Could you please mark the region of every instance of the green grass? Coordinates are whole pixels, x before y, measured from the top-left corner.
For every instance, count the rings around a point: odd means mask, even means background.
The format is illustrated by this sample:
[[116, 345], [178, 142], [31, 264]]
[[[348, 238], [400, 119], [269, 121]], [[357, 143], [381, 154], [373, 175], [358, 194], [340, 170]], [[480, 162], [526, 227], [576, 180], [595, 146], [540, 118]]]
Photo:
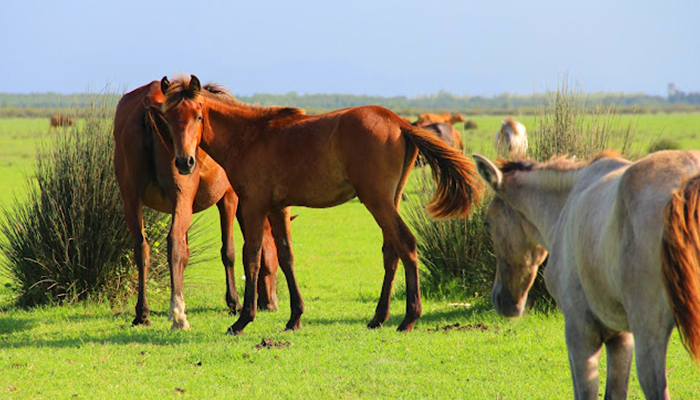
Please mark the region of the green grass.
[[[192, 331], [171, 333], [168, 319], [169, 292], [150, 290], [153, 327], [130, 327], [135, 299], [113, 306], [92, 303], [27, 311], [10, 308], [5, 300], [0, 307], [0, 398], [22, 399], [169, 398], [250, 398], [333, 399], [377, 398], [556, 399], [573, 397], [561, 314], [531, 313], [515, 321], [498, 317], [485, 300], [471, 307], [455, 306], [439, 300], [424, 299], [424, 314], [411, 334], [396, 333], [406, 305], [400, 295], [392, 301], [392, 316], [382, 329], [370, 331], [364, 327], [373, 315], [383, 276], [380, 230], [362, 204], [355, 200], [337, 208], [316, 210], [295, 207], [291, 213], [300, 215], [292, 222], [293, 242], [299, 283], [306, 307], [300, 332], [281, 332], [290, 312], [283, 274], [279, 273], [280, 312], [259, 314], [239, 338], [223, 334], [236, 319], [225, 312], [223, 266], [218, 262], [219, 232], [216, 209], [203, 213], [207, 232], [190, 245], [206, 248], [201, 257], [215, 260], [189, 266], [185, 276], [185, 294]], [[23, 173], [12, 171], [22, 166], [31, 171], [35, 138], [47, 135], [45, 120], [0, 120], [0, 202], [8, 200], [7, 188], [23, 188]], [[700, 398], [700, 374], [674, 333], [668, 355], [669, 385], [673, 399]], [[700, 125], [700, 114], [640, 116], [639, 128], [654, 133], [672, 132], [689, 138]], [[464, 135], [471, 151], [492, 152], [492, 138], [503, 117], [477, 117], [480, 129]], [[430, 331], [454, 324], [485, 324], [488, 329]], [[628, 398], [643, 399], [634, 370]], [[238, 288], [242, 290], [240, 259], [241, 237], [236, 231]], [[263, 338], [273, 339], [283, 346], [257, 349]], [[684, 148], [700, 148], [700, 141], [680, 141]], [[397, 278], [397, 292], [402, 292], [403, 268]], [[601, 362], [601, 382], [605, 374], [605, 364]]]

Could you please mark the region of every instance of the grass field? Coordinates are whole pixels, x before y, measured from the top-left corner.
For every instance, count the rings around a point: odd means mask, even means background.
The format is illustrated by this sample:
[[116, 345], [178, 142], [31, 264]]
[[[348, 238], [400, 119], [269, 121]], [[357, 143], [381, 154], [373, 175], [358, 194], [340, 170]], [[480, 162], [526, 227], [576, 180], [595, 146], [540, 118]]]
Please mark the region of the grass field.
[[[364, 327], [373, 314], [382, 284], [381, 232], [360, 202], [355, 200], [340, 207], [318, 210], [295, 208], [292, 214], [300, 214], [292, 225], [297, 274], [306, 305], [300, 332], [281, 332], [290, 312], [283, 274], [279, 273], [280, 312], [259, 314], [239, 338], [223, 335], [235, 318], [225, 313], [223, 268], [217, 260], [220, 245], [216, 210], [205, 211], [203, 223], [211, 229], [190, 244], [204, 248], [202, 257], [215, 260], [191, 265], [186, 272], [185, 294], [192, 331], [170, 332], [168, 291], [150, 291], [153, 327], [131, 327], [135, 297], [120, 305], [87, 303], [74, 306], [20, 310], [9, 307], [7, 288], [0, 288], [0, 398], [22, 399], [169, 398], [219, 398], [223, 397], [313, 399], [398, 398], [421, 399], [557, 399], [573, 397], [561, 315], [556, 311], [547, 315], [533, 312], [515, 321], [496, 316], [488, 301], [468, 299], [424, 299], [424, 314], [410, 335], [395, 332], [403, 316], [405, 301], [399, 294], [392, 302], [392, 316], [383, 329], [369, 330]], [[14, 195], [22, 197], [25, 173], [31, 174], [36, 140], [49, 136], [47, 120], [0, 119], [0, 204], [7, 205]], [[675, 138], [683, 148], [700, 148], [700, 113], [634, 116], [640, 147], [661, 136]], [[700, 398], [700, 374], [674, 332], [668, 355], [669, 386], [673, 399]], [[492, 155], [492, 138], [503, 117], [473, 117], [480, 129], [463, 134], [468, 150]], [[644, 398], [633, 370], [629, 399]], [[241, 237], [237, 232], [237, 277], [243, 275], [240, 265]], [[400, 268], [397, 293], [403, 292]], [[456, 301], [474, 303], [471, 307], [450, 303]], [[601, 382], [605, 374], [605, 363], [601, 362]], [[528, 117], [521, 119], [526, 125], [533, 121]]]

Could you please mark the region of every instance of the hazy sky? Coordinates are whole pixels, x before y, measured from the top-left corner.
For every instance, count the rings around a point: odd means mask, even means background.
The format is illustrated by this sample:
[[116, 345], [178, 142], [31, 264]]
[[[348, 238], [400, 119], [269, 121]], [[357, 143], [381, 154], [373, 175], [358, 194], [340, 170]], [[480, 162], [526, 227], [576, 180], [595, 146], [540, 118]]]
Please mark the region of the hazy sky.
[[456, 1], [309, 0], [275, 1], [138, 1], [6, 0], [0, 9], [0, 92], [20, 93], [41, 92], [98, 92], [108, 84], [113, 90], [129, 90], [158, 78], [182, 72], [196, 74], [204, 82], [224, 83], [234, 94], [275, 93], [347, 93], [391, 96], [432, 94], [444, 90], [459, 95], [530, 94], [554, 88], [565, 75], [585, 91], [639, 92], [665, 95], [668, 82], [675, 82], [682, 91], [700, 91], [700, 0], [630, 1], [600, 0]]

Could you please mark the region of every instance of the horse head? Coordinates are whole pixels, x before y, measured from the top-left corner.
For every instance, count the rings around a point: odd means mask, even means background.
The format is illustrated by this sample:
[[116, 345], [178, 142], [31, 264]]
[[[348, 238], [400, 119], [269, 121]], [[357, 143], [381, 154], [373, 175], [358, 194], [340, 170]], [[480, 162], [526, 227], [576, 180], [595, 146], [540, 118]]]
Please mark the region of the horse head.
[[482, 156], [474, 155], [479, 173], [483, 178], [494, 190], [496, 195], [489, 206], [485, 219], [486, 226], [493, 240], [493, 249], [497, 261], [495, 282], [491, 293], [493, 303], [498, 313], [507, 317], [517, 317], [523, 313], [529, 291], [534, 281], [539, 266], [547, 256], [547, 251], [535, 240], [540, 236], [537, 228], [520, 213], [510, 205], [504, 197], [504, 181], [502, 172], [490, 161]]
[[197, 160], [197, 149], [202, 138], [203, 126], [203, 109], [201, 92], [202, 88], [200, 81], [195, 75], [191, 75], [190, 79], [183, 77], [177, 77], [172, 84], [166, 76], [161, 79], [161, 89], [165, 96], [165, 101], [162, 107], [162, 111], [167, 121], [173, 143], [175, 154], [175, 165], [180, 174], [187, 175], [194, 171]]

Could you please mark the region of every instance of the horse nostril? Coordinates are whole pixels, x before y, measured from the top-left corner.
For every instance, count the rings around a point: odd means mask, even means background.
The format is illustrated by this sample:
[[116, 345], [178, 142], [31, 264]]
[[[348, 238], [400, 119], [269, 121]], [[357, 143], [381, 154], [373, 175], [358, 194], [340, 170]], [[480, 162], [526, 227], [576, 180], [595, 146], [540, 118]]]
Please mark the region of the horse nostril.
[[188, 174], [192, 171], [196, 160], [192, 155], [187, 157], [177, 157], [175, 160], [175, 166], [181, 173]]

